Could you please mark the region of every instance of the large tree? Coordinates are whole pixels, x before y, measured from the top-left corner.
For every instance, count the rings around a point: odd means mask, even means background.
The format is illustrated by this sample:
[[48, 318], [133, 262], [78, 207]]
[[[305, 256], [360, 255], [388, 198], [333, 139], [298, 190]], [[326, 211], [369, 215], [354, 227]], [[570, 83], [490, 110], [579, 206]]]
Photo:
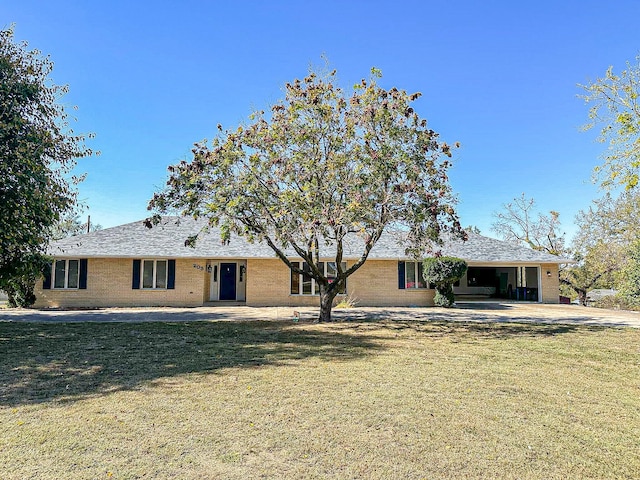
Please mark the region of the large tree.
[[[574, 243], [571, 256], [575, 263], [564, 266], [560, 272], [560, 281], [561, 285], [576, 293], [579, 301], [583, 305], [587, 306], [587, 293], [594, 288], [613, 288], [615, 283], [615, 274], [620, 265], [621, 256], [618, 250], [609, 248], [606, 242], [601, 239], [597, 239], [582, 247]], [[580, 232], [576, 238], [580, 237]]]
[[627, 62], [627, 68], [618, 74], [614, 73], [613, 67], [609, 67], [604, 76], [586, 85], [581, 85], [586, 92], [582, 97], [590, 105], [589, 114], [590, 121], [584, 128], [588, 129], [598, 126], [600, 130], [599, 141], [610, 144], [604, 158], [604, 164], [595, 168], [595, 179], [599, 179], [604, 187], [624, 186], [627, 190], [636, 187], [639, 181], [640, 167], [640, 54], [634, 63]]
[[80, 235], [86, 233], [94, 232], [103, 229], [102, 225], [91, 222], [89, 215], [86, 222], [82, 220], [76, 209], [70, 213], [62, 217], [53, 230], [52, 237], [53, 240], [57, 240], [68, 237]]
[[640, 194], [633, 190], [624, 192], [617, 197], [607, 194], [593, 202], [589, 209], [579, 212], [576, 219], [579, 230], [572, 242], [571, 251], [576, 263], [563, 269], [560, 280], [577, 292], [581, 303], [586, 304], [586, 293], [593, 288], [620, 288], [625, 281], [623, 272], [629, 272], [627, 265], [632, 247], [640, 234]]
[[10, 297], [33, 298], [24, 289], [37, 275], [42, 263], [42, 255], [51, 236], [53, 228], [64, 214], [71, 211], [76, 203], [75, 177], [70, 176], [77, 159], [93, 153], [84, 144], [84, 136], [73, 133], [69, 126], [69, 119], [60, 98], [67, 92], [67, 87], [53, 84], [49, 77], [53, 67], [52, 61], [37, 50], [29, 50], [26, 42], [15, 42], [12, 28], [0, 31], [0, 289], [6, 290]]
[[[165, 191], [155, 194], [149, 206], [157, 214], [172, 212], [207, 218], [212, 225], [220, 225], [223, 240], [228, 241], [232, 232], [253, 241], [265, 242], [294, 273], [310, 275], [320, 287], [320, 321], [330, 321], [333, 300], [344, 287], [347, 278], [361, 267], [385, 230], [392, 228], [399, 230], [416, 258], [430, 249], [446, 230], [464, 238], [454, 206], [455, 202], [447, 177], [452, 148], [444, 142], [410, 106], [421, 94], [410, 94], [396, 88], [384, 89], [378, 83], [380, 72], [373, 68], [371, 78], [358, 83], [350, 96], [337, 86], [335, 71], [318, 75], [312, 71], [307, 77], [286, 84], [284, 98], [273, 105], [269, 114], [259, 110], [251, 116], [249, 124], [225, 132], [219, 124], [220, 134], [210, 143], [202, 142], [195, 145], [192, 160], [169, 167], [170, 174]], [[362, 247], [359, 258], [344, 269], [345, 242], [356, 237], [360, 239]], [[335, 279], [326, 276], [321, 263], [330, 255], [335, 261]], [[288, 247], [308, 265], [307, 270], [287, 256]]]
[[512, 202], [503, 205], [503, 209], [493, 214], [495, 220], [491, 228], [496, 233], [504, 240], [516, 244], [527, 246], [535, 250], [549, 253], [555, 255], [559, 255], [563, 253], [565, 247], [564, 233], [560, 232], [559, 212], [551, 211], [546, 215], [537, 210], [535, 200], [522, 193], [519, 197], [514, 198]]

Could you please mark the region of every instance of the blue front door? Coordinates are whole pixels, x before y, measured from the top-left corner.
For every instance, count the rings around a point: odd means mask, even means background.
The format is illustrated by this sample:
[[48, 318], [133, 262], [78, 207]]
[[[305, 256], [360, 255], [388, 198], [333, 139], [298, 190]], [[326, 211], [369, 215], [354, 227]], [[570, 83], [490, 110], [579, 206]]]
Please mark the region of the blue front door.
[[219, 300], [236, 300], [236, 279], [237, 263], [220, 263], [220, 291]]

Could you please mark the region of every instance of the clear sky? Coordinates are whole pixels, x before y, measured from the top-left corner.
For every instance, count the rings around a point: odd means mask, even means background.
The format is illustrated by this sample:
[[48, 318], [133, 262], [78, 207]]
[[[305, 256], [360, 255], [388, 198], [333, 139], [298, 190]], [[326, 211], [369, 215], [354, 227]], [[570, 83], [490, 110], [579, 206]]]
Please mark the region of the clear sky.
[[265, 108], [282, 96], [283, 83], [305, 75], [310, 64], [320, 65], [325, 54], [347, 90], [374, 66], [383, 70], [382, 85], [424, 93], [414, 107], [447, 142], [460, 142], [450, 180], [460, 199], [458, 210], [464, 225], [475, 225], [491, 236], [492, 212], [523, 192], [535, 198], [542, 210], [558, 210], [566, 233], [573, 234], [575, 214], [601, 193], [590, 182], [591, 171], [605, 147], [595, 142], [595, 132], [580, 132], [588, 114], [577, 84], [596, 79], [611, 65], [620, 70], [640, 52], [640, 0], [539, 0], [534, 2], [451, 0], [386, 1], [162, 1], [72, 1], [0, 0], [0, 28], [15, 23], [15, 37], [50, 55], [54, 63], [53, 81], [71, 86], [64, 105], [77, 106], [75, 130], [97, 134], [88, 144], [103, 154], [81, 161], [77, 170], [89, 174], [79, 188], [93, 221], [107, 227], [145, 218], [148, 199], [165, 183], [167, 166], [189, 157], [192, 143], [215, 135], [217, 123], [233, 129], [256, 108]]

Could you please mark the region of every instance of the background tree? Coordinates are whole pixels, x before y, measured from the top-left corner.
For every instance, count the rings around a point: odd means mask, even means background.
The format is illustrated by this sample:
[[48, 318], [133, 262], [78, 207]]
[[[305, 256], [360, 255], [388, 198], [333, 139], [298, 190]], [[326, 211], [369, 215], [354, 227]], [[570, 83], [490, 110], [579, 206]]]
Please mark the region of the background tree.
[[627, 250], [627, 258], [624, 266], [621, 272], [620, 280], [619, 284], [620, 288], [620, 295], [626, 298], [626, 299], [631, 305], [636, 306], [640, 305], [640, 240], [635, 240]]
[[588, 210], [579, 212], [576, 221], [580, 229], [572, 241], [571, 251], [576, 263], [563, 269], [561, 273], [561, 282], [571, 288], [577, 293], [581, 303], [586, 304], [586, 295], [589, 290], [595, 288], [621, 288], [624, 283], [624, 278], [620, 273], [624, 271], [627, 278], [633, 278], [625, 264], [631, 259], [630, 251], [640, 234], [640, 194], [635, 190], [631, 190], [614, 197], [609, 193], [599, 199], [595, 200]]
[[52, 239], [57, 240], [68, 237], [80, 235], [86, 233], [94, 232], [103, 229], [102, 225], [90, 222], [90, 216], [85, 223], [75, 210], [64, 216], [53, 229]]
[[570, 292], [575, 292], [579, 301], [583, 305], [587, 306], [587, 293], [594, 288], [613, 288], [615, 281], [615, 274], [620, 264], [619, 252], [610, 249], [603, 240], [593, 241], [587, 248], [572, 250], [572, 257], [575, 263], [563, 266], [560, 272], [561, 293], [571, 296]]
[[580, 229], [580, 234], [574, 241], [581, 248], [598, 239], [606, 241], [611, 247], [620, 248], [626, 248], [640, 236], [640, 192], [634, 190], [622, 192], [619, 196], [614, 196], [609, 193], [605, 194], [602, 198], [594, 200], [589, 208], [578, 213], [576, 221]]
[[543, 214], [536, 211], [534, 198], [528, 199], [524, 193], [519, 197], [514, 198], [512, 202], [503, 205], [503, 211], [494, 212], [495, 221], [490, 228], [504, 240], [515, 244], [524, 245], [535, 250], [549, 253], [555, 255], [560, 255], [565, 249], [565, 242], [564, 233], [559, 232], [560, 228], [559, 213], [551, 210], [548, 215]]
[[54, 64], [37, 50], [28, 51], [26, 42], [15, 43], [11, 29], [0, 31], [0, 289], [5, 290], [11, 299], [33, 299], [33, 284], [29, 287], [28, 280], [38, 275], [43, 253], [52, 234], [52, 230], [62, 216], [73, 209], [76, 202], [75, 177], [68, 178], [78, 158], [87, 156], [93, 152], [84, 146], [84, 136], [74, 134], [69, 127], [68, 116], [59, 100], [67, 91], [67, 87], [54, 85], [49, 78]]
[[627, 62], [627, 68], [618, 75], [613, 72], [613, 67], [609, 67], [604, 76], [587, 85], [580, 85], [587, 93], [581, 97], [591, 106], [589, 110], [589, 123], [584, 126], [585, 130], [600, 126], [598, 141], [609, 144], [607, 153], [604, 157], [604, 164], [595, 168], [595, 180], [599, 179], [604, 187], [624, 186], [627, 190], [638, 186], [640, 163], [640, 54], [634, 64]]
[[435, 284], [436, 290], [434, 300], [435, 306], [450, 307], [454, 304], [455, 300], [453, 289], [453, 285], [462, 278], [467, 270], [467, 263], [462, 259], [454, 257], [441, 257], [432, 257], [424, 259], [423, 264], [423, 275], [426, 282]]
[[[272, 107], [270, 116], [261, 111], [250, 116], [251, 123], [231, 131], [222, 132], [209, 145], [204, 142], [194, 145], [193, 160], [169, 167], [170, 174], [166, 189], [151, 200], [149, 208], [156, 210], [155, 221], [159, 221], [159, 213], [175, 212], [209, 219], [211, 225], [220, 225], [223, 241], [229, 241], [231, 233], [244, 236], [250, 241], [266, 242], [280, 259], [295, 273], [308, 275], [314, 279], [320, 290], [320, 321], [330, 321], [332, 302], [349, 277], [365, 263], [371, 250], [386, 229], [394, 228], [401, 231], [416, 258], [431, 247], [445, 230], [464, 237], [454, 207], [456, 202], [448, 182], [447, 171], [450, 166], [451, 146], [438, 140], [438, 136], [415, 112], [410, 104], [420, 96], [393, 88], [386, 90], [378, 85], [379, 71], [373, 68], [371, 78], [356, 85], [351, 96], [335, 85], [335, 71], [320, 76], [312, 72], [306, 78], [285, 84], [285, 97]], [[345, 242], [356, 237], [361, 241], [360, 257], [346, 269], [342, 267]], [[334, 281], [327, 277], [320, 262], [329, 256], [335, 259], [337, 273]], [[308, 272], [292, 262], [284, 251], [290, 247], [308, 266]]]

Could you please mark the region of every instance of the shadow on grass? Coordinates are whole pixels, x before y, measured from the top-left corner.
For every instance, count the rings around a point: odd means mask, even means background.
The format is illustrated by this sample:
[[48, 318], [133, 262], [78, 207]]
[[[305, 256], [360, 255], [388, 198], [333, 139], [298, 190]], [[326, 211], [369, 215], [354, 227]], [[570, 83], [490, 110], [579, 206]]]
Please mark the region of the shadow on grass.
[[587, 326], [568, 324], [549, 324], [501, 322], [494, 320], [490, 322], [477, 322], [442, 320], [443, 319], [423, 320], [418, 319], [410, 320], [389, 320], [368, 318], [363, 319], [344, 321], [334, 329], [355, 330], [363, 332], [385, 329], [390, 333], [410, 332], [424, 337], [437, 338], [447, 337], [454, 342], [460, 342], [496, 339], [547, 337], [573, 333], [600, 332], [607, 327], [597, 326]]
[[[421, 335], [434, 338], [447, 337], [454, 341], [466, 341], [470, 339], [505, 339], [521, 337], [551, 337], [564, 334], [593, 331], [602, 331], [604, 327], [592, 326], [584, 326], [565, 324], [551, 325], [547, 324], [517, 323], [484, 322], [480, 323], [468, 322], [457, 322], [437, 320], [423, 321], [400, 321], [389, 322], [374, 322], [370, 323], [372, 329], [378, 329], [383, 325], [391, 331], [412, 331]], [[360, 325], [368, 325], [364, 323]]]
[[631, 323], [621, 320], [617, 321], [612, 319], [602, 320], [596, 316], [582, 315], [569, 315], [563, 314], [556, 317], [530, 312], [519, 312], [515, 309], [508, 315], [500, 315], [493, 312], [500, 311], [509, 311], [513, 306], [493, 304], [495, 305], [482, 308], [466, 305], [448, 309], [437, 309], [432, 307], [402, 308], [377, 308], [373, 310], [357, 309], [333, 310], [332, 319], [341, 322], [376, 322], [393, 320], [394, 322], [436, 322], [506, 324], [526, 324], [521, 327], [525, 330], [556, 331], [560, 332], [577, 328], [629, 327]]
[[328, 331], [300, 328], [287, 322], [239, 322], [147, 323], [60, 323], [56, 324], [12, 323], [0, 323], [0, 405], [32, 404], [57, 400], [73, 401], [92, 395], [136, 388], [155, 379], [191, 373], [208, 373], [231, 367], [257, 367], [263, 365], [275, 365], [312, 357], [335, 361], [346, 360], [367, 355], [381, 348], [372, 336], [355, 332]]

